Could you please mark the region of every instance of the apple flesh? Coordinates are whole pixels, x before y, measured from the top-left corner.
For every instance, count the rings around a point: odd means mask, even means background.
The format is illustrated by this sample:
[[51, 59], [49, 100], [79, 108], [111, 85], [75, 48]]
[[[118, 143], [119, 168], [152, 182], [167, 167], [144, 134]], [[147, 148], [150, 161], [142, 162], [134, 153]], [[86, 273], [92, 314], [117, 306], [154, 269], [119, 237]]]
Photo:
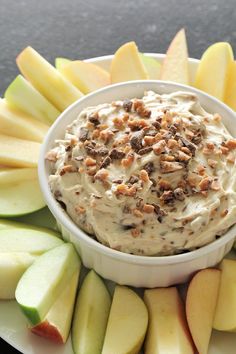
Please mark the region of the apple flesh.
[[5, 169], [0, 169], [0, 186], [6, 184], [14, 184], [18, 183], [22, 181], [32, 180], [36, 180], [38, 176], [36, 168], [7, 168]]
[[229, 65], [229, 67], [226, 85], [224, 98], [224, 102], [228, 105], [233, 109], [236, 110], [236, 61], [231, 61]]
[[32, 324], [35, 325], [42, 322], [51, 307], [71, 279], [75, 271], [80, 268], [80, 261], [77, 253], [72, 244], [67, 243], [50, 250], [39, 257], [36, 260], [26, 271], [21, 278], [17, 286], [15, 296], [20, 308]]
[[87, 94], [110, 84], [110, 74], [105, 70], [94, 64], [85, 62], [83, 61], [77, 60], [69, 63], [65, 65], [59, 65], [59, 70], [63, 76], [69, 80], [75, 86], [82, 92], [85, 94]]
[[60, 115], [60, 111], [55, 108], [50, 102], [33, 87], [22, 75], [18, 75], [14, 80], [8, 87], [4, 95], [7, 101], [11, 106], [21, 110], [42, 122], [50, 125], [54, 122], [56, 118]]
[[192, 279], [189, 284], [187, 292], [186, 303], [186, 315], [189, 328], [195, 345], [199, 353], [203, 354], [207, 354], [211, 335], [218, 293], [220, 281], [221, 272], [217, 269], [213, 269], [209, 268], [198, 272]]
[[236, 332], [236, 295], [235, 297], [236, 289], [236, 260], [225, 259], [220, 263], [221, 274], [221, 278], [218, 297], [213, 324], [213, 328], [222, 331]]
[[59, 57], [55, 59], [55, 65], [56, 69], [60, 71], [61, 68], [66, 65], [72, 62], [72, 60], [65, 58]]
[[148, 73], [149, 79], [152, 80], [159, 80], [160, 78], [161, 68], [161, 64], [155, 59], [151, 57], [145, 55], [141, 53], [139, 53], [141, 59]]
[[201, 58], [200, 63], [197, 70], [195, 82], [194, 86], [199, 89], [206, 92], [211, 95], [214, 96], [220, 100], [224, 100], [225, 96], [226, 86], [228, 79], [228, 74], [230, 66], [233, 61], [233, 52], [231, 47], [229, 43], [225, 42], [220, 42], [212, 45], [205, 51]]
[[90, 353], [97, 354], [101, 353], [108, 319], [111, 302], [111, 297], [105, 285], [100, 277], [92, 270], [87, 275], [84, 280], [79, 293], [74, 314], [72, 329], [72, 343], [75, 354], [85, 354]]
[[148, 73], [140, 57], [137, 46], [136, 46], [135, 42], [128, 42], [120, 47], [115, 53], [111, 63], [111, 67], [110, 71], [111, 75], [111, 82], [116, 83], [125, 81], [138, 80], [144, 80], [149, 78]]
[[62, 111], [82, 96], [82, 93], [65, 78], [48, 62], [36, 51], [32, 47], [27, 47], [19, 54], [16, 60], [18, 67], [25, 78], [50, 102], [60, 111]]
[[118, 354], [135, 354], [139, 353], [141, 347], [146, 333], [148, 322], [148, 315], [146, 307], [141, 298], [132, 290], [126, 287], [117, 285], [114, 294], [109, 317], [104, 342], [102, 352], [102, 354], [109, 354], [113, 353]]
[[174, 286], [169, 288], [161, 288], [145, 290], [144, 296], [144, 300], [147, 306], [149, 315], [149, 325], [145, 345], [145, 354], [161, 354], [165, 353], [178, 354], [194, 354], [193, 344], [188, 329], [185, 317], [183, 305], [177, 290]]
[[0, 164], [8, 166], [19, 167], [37, 167], [38, 160], [41, 143], [21, 139], [6, 135], [0, 134]]
[[31, 328], [32, 332], [40, 336], [48, 339], [59, 344], [63, 344], [67, 341], [71, 326], [73, 312], [79, 276], [79, 268], [74, 273], [71, 279], [50, 309], [43, 321], [37, 325]]
[[17, 138], [39, 142], [42, 142], [48, 130], [49, 126], [35, 119], [23, 112], [19, 110], [15, 109], [11, 107], [7, 103], [5, 99], [0, 99], [0, 134], [7, 134], [13, 136]]
[[11, 222], [3, 221], [0, 227], [0, 299], [14, 299], [16, 287], [19, 280], [27, 268], [33, 263], [37, 256], [63, 243], [63, 241], [59, 238], [57, 233], [53, 232], [52, 230], [34, 227], [32, 228], [28, 225], [21, 224], [16, 222]]
[[163, 62], [161, 70], [161, 80], [171, 81], [187, 85], [189, 85], [188, 57], [188, 51], [185, 30], [181, 29], [175, 36], [170, 44], [168, 49], [166, 53], [166, 56]]
[[0, 188], [0, 217], [10, 217], [23, 215], [31, 213], [36, 211], [45, 207], [45, 202], [42, 195], [39, 184], [38, 180], [27, 180], [25, 181], [21, 181], [15, 184], [1, 185]]

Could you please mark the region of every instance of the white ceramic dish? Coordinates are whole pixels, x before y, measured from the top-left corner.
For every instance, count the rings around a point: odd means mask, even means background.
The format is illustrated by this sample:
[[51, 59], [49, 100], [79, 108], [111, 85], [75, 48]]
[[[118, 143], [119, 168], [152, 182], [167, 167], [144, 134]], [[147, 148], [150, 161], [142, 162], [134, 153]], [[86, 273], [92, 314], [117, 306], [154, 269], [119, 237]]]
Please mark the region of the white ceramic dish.
[[133, 82], [123, 83], [107, 87], [86, 96], [76, 102], [63, 112], [50, 129], [46, 137], [42, 146], [39, 162], [39, 177], [41, 188], [48, 206], [57, 221], [65, 239], [75, 244], [85, 266], [89, 268], [92, 268], [104, 278], [112, 280], [120, 284], [124, 284], [139, 287], [158, 287], [167, 286], [187, 281], [192, 274], [198, 270], [203, 268], [215, 266], [232, 247], [236, 233], [236, 226], [232, 227], [223, 237], [195, 251], [183, 254], [165, 257], [154, 257], [136, 256], [123, 253], [113, 250], [101, 244], [87, 235], [86, 233], [79, 229], [56, 201], [50, 191], [48, 183], [48, 177], [50, 173], [49, 165], [45, 159], [46, 154], [54, 145], [54, 140], [63, 138], [65, 129], [78, 115], [84, 107], [99, 105], [100, 103], [111, 102], [118, 99], [141, 97], [146, 90], [153, 90], [159, 93], [168, 93], [176, 91], [186, 91], [196, 93], [199, 98], [201, 103], [206, 110], [213, 113], [220, 113], [226, 126], [235, 137], [236, 135], [236, 117], [234, 112], [227, 106], [210, 96], [193, 88], [173, 83], [165, 83], [161, 81], [138, 81]]

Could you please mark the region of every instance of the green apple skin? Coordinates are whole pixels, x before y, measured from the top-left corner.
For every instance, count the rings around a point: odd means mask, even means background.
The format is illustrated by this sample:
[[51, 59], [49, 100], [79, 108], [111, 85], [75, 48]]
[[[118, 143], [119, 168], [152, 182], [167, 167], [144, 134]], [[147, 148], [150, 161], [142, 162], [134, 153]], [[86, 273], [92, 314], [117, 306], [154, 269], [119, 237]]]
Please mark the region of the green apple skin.
[[62, 67], [70, 63], [72, 60], [65, 58], [64, 58], [59, 57], [55, 59], [55, 65], [56, 69], [60, 71]]
[[141, 59], [149, 75], [149, 79], [152, 80], [158, 80], [160, 79], [161, 69], [161, 65], [156, 59], [147, 56], [142, 53], [139, 53]]
[[75, 354], [101, 354], [102, 347], [111, 303], [111, 297], [102, 279], [92, 270], [91, 270], [85, 278], [79, 293], [76, 305], [75, 310], [72, 328], [72, 343]]
[[51, 307], [68, 283], [76, 270], [81, 267], [81, 263], [79, 257], [73, 245], [69, 243], [66, 243], [51, 250], [38, 257], [34, 263], [24, 273], [17, 286], [15, 295], [16, 299], [22, 310], [33, 326], [41, 322], [42, 322]]
[[10, 84], [5, 92], [5, 96], [6, 100], [11, 107], [17, 108], [23, 111], [33, 117], [49, 125], [53, 123], [60, 114], [60, 111], [58, 110], [40, 93], [21, 75], [18, 75], [11, 84]]
[[15, 228], [21, 223], [6, 221], [0, 220], [0, 299], [15, 299], [15, 292], [18, 282], [25, 271], [35, 260], [40, 255], [49, 250], [64, 243], [59, 237], [60, 235], [48, 229], [26, 226], [22, 223], [21, 228]]
[[12, 185], [5, 185], [0, 187], [0, 217], [10, 217], [23, 215], [31, 213], [41, 209], [45, 206], [45, 202], [42, 195], [39, 184], [38, 180], [28, 180], [26, 181], [22, 181], [16, 184]]

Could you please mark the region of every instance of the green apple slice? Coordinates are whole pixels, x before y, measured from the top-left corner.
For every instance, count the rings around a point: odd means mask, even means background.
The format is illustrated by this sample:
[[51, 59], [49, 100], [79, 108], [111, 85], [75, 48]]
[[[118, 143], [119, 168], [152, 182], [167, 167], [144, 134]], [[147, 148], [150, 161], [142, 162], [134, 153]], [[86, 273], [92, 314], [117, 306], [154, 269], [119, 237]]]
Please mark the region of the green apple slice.
[[100, 277], [92, 270], [87, 275], [84, 280], [77, 299], [72, 328], [72, 343], [75, 354], [86, 354], [90, 353], [97, 354], [101, 353], [105, 333], [111, 302], [111, 297], [105, 285]]
[[56, 69], [60, 71], [61, 68], [66, 65], [70, 63], [72, 60], [65, 58], [63, 58], [59, 57], [55, 59], [55, 65]]
[[21, 167], [37, 167], [39, 155], [40, 148], [41, 144], [40, 143], [17, 138], [10, 136], [0, 134], [0, 164], [8, 166]]
[[80, 260], [72, 244], [67, 243], [57, 247], [45, 253], [36, 260], [25, 272], [19, 282], [16, 289], [16, 299], [24, 313], [31, 323], [35, 325], [41, 322], [51, 307], [63, 290], [68, 282], [69, 282], [74, 273], [80, 266]]
[[18, 216], [31, 213], [38, 210], [44, 208], [45, 204], [40, 188], [38, 180], [28, 180], [26, 181], [22, 181], [16, 184], [12, 185], [4, 185], [0, 186], [0, 217], [7, 217]]
[[138, 354], [142, 345], [146, 333], [148, 322], [148, 313], [145, 305], [141, 298], [132, 290], [126, 287], [117, 285], [114, 294], [109, 317], [104, 342], [102, 352], [102, 354], [109, 354], [113, 353], [118, 354]]
[[44, 231], [51, 234], [55, 236], [55, 235], [59, 237], [59, 234], [54, 231], [51, 229], [43, 227], [30, 224], [28, 224], [20, 222], [7, 219], [0, 219], [0, 231], [6, 229], [27, 229], [40, 231]]
[[159, 80], [160, 78], [161, 68], [161, 64], [155, 59], [151, 57], [147, 56], [142, 53], [139, 53], [141, 59], [148, 73], [150, 81], [151, 80]]
[[84, 95], [65, 78], [48, 62], [36, 51], [32, 47], [27, 47], [19, 54], [16, 60], [18, 66], [21, 72], [28, 81], [45, 97], [60, 111], [62, 111], [82, 96]]
[[11, 184], [18, 183], [22, 181], [37, 179], [38, 176], [36, 168], [9, 168], [5, 169], [0, 169], [0, 186], [6, 184]]
[[52, 306], [46, 316], [42, 322], [35, 326], [31, 327], [31, 331], [36, 334], [57, 343], [62, 344], [66, 343], [70, 330], [76, 294], [80, 270], [78, 268], [65, 288], [56, 301]]
[[5, 99], [0, 99], [0, 133], [9, 135], [17, 138], [34, 141], [42, 142], [48, 130], [49, 126], [39, 121], [27, 114], [10, 106]]
[[55, 108], [46, 98], [33, 87], [31, 83], [26, 80], [22, 75], [18, 75], [8, 87], [4, 95], [7, 101], [11, 106], [19, 109], [23, 111], [37, 119], [47, 124], [52, 124], [55, 120], [60, 114], [60, 111]]

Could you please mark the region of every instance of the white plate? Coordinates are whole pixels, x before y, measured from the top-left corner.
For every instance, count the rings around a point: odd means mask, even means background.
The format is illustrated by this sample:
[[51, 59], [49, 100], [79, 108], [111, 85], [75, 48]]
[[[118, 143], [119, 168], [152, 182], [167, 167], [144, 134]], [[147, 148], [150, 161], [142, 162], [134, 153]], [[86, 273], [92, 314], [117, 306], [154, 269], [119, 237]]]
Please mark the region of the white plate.
[[[5, 341], [24, 354], [73, 354], [70, 337], [65, 345], [56, 345], [33, 334], [27, 329], [27, 322], [26, 320], [20, 311], [15, 301], [0, 301], [0, 335]], [[213, 331], [213, 332], [210, 344], [209, 354], [236, 354], [236, 333], [228, 333]], [[31, 215], [17, 219], [25, 222], [52, 227], [53, 226], [53, 220], [46, 208], [44, 210]], [[112, 56], [105, 56], [87, 60], [98, 64], [105, 69], [109, 69]], [[192, 82], [199, 61], [191, 58], [189, 63], [190, 67], [190, 76]], [[161, 62], [164, 56], [164, 55], [156, 54], [148, 54]]]

